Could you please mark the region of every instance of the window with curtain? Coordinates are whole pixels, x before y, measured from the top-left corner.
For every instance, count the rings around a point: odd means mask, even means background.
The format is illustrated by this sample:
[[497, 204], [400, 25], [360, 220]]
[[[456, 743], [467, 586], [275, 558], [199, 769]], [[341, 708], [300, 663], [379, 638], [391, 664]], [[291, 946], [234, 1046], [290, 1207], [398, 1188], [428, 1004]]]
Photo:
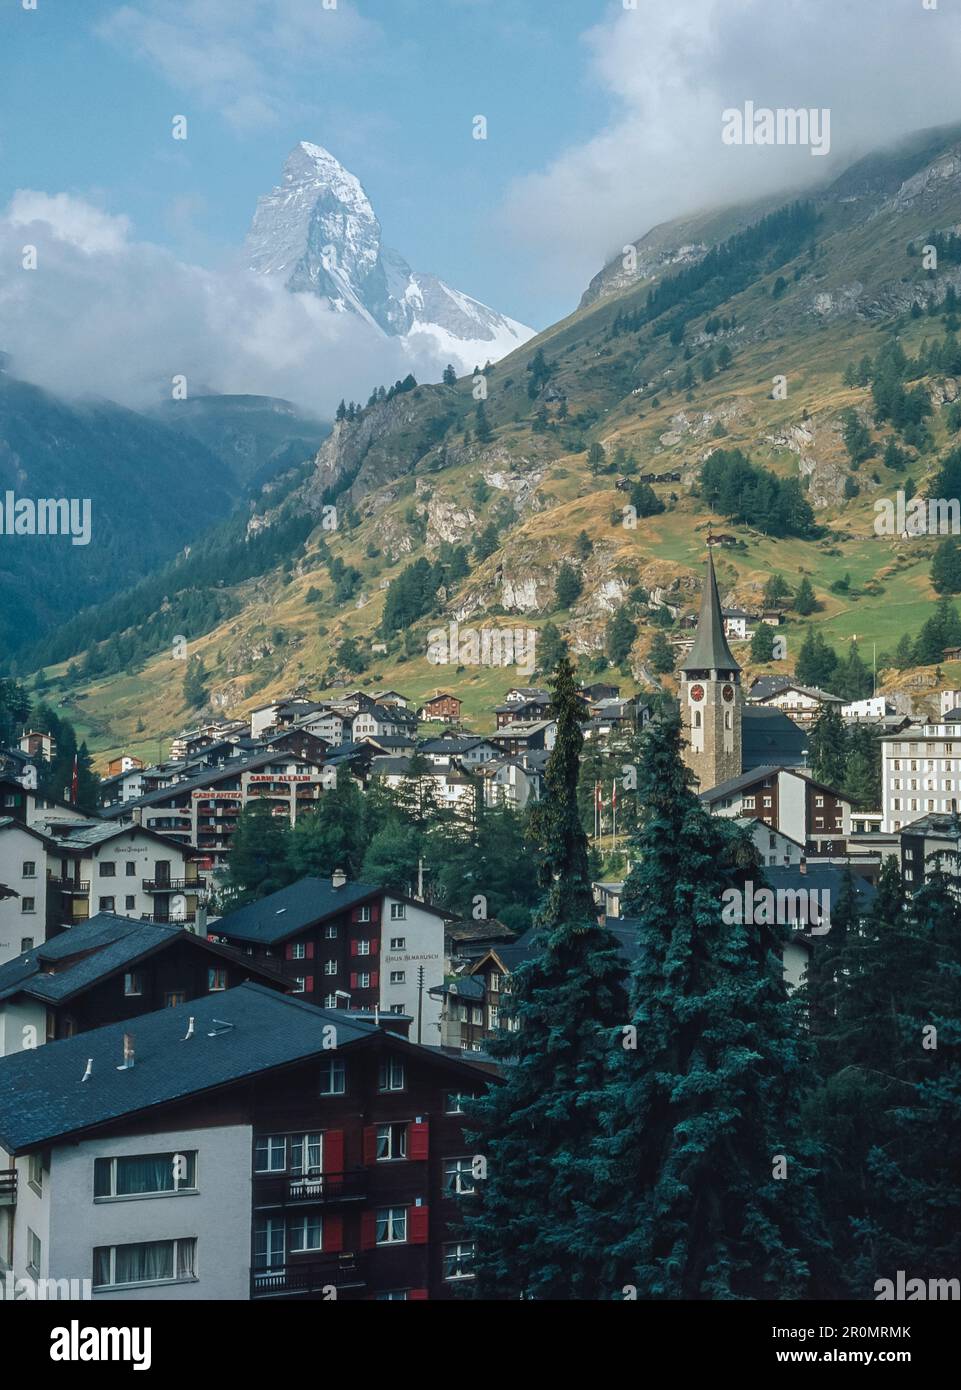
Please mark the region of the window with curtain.
[[376, 1216], [376, 1244], [403, 1243], [407, 1238], [407, 1207], [389, 1207], [378, 1210]]
[[140, 1196], [196, 1190], [197, 1151], [178, 1153], [164, 1153], [95, 1159], [94, 1194], [96, 1198]]
[[196, 1238], [187, 1238], [94, 1248], [93, 1285], [99, 1288], [115, 1286], [191, 1279], [196, 1278]]
[[319, 1133], [299, 1134], [291, 1136], [291, 1172], [298, 1175], [308, 1174], [319, 1175], [322, 1168], [322, 1139]]
[[257, 1137], [255, 1148], [255, 1171], [259, 1173], [282, 1172], [286, 1170], [286, 1136], [278, 1135], [267, 1135]]

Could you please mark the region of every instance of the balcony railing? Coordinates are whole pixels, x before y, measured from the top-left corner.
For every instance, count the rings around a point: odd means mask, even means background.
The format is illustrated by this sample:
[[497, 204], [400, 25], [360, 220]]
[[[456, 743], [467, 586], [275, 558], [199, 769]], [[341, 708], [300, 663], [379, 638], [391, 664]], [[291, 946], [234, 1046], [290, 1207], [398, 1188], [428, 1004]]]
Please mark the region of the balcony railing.
[[289, 1260], [285, 1266], [269, 1269], [254, 1269], [251, 1274], [251, 1297], [255, 1299], [273, 1296], [317, 1294], [330, 1286], [339, 1290], [349, 1288], [363, 1288], [366, 1282], [363, 1262], [354, 1253], [345, 1253], [325, 1260], [298, 1262]]
[[63, 892], [84, 895], [88, 895], [90, 891], [90, 882], [78, 880], [66, 877], [49, 877], [48, 886], [58, 889]]
[[206, 892], [206, 880], [202, 878], [193, 880], [185, 879], [161, 879], [142, 879], [143, 890], [148, 893], [179, 892]]
[[292, 1205], [318, 1204], [325, 1205], [363, 1200], [367, 1195], [368, 1172], [365, 1168], [340, 1174], [322, 1174], [315, 1177], [280, 1177], [256, 1176], [254, 1182], [254, 1206], [259, 1208]]
[[17, 1200], [18, 1172], [14, 1170], [2, 1170], [0, 1174], [0, 1206], [10, 1206], [15, 1205]]

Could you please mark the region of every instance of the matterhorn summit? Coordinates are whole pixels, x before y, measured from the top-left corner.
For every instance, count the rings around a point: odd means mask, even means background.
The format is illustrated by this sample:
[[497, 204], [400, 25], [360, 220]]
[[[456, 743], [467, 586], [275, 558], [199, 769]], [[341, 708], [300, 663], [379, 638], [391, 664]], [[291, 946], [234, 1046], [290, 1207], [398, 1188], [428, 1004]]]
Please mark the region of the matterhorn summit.
[[534, 336], [534, 330], [499, 313], [433, 276], [413, 271], [399, 254], [383, 246], [380, 222], [360, 181], [323, 147], [302, 140], [287, 157], [281, 183], [258, 202], [246, 245], [249, 265], [257, 273], [280, 277], [291, 292], [308, 292], [323, 298], [333, 310], [359, 316], [380, 334], [405, 339], [421, 355], [436, 356], [439, 372], [449, 360], [463, 372], [487, 361], [496, 361]]

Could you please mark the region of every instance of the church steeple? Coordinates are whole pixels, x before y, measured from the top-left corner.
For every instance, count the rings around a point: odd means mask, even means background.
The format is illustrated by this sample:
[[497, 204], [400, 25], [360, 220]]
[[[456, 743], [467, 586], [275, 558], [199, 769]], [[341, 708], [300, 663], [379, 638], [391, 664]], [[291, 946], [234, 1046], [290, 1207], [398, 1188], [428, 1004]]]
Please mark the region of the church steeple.
[[729, 649], [725, 633], [721, 606], [713, 561], [713, 552], [709, 549], [707, 574], [702, 592], [701, 603], [694, 644], [688, 657], [681, 667], [682, 671], [726, 670], [737, 671], [741, 669]]
[[707, 568], [693, 647], [681, 668], [681, 710], [686, 739], [684, 759], [695, 775], [702, 792], [740, 775], [742, 759], [743, 694], [740, 679], [741, 669], [730, 650], [726, 637], [712, 554], [709, 547]]

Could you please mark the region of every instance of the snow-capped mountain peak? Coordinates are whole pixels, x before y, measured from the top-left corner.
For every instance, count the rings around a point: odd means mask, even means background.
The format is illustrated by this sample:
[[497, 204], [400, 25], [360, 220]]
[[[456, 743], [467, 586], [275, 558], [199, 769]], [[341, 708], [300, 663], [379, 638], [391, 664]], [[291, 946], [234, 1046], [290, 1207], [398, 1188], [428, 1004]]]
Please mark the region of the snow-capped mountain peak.
[[246, 246], [250, 268], [259, 273], [281, 277], [290, 291], [316, 293], [335, 311], [356, 314], [382, 334], [402, 338], [431, 355], [436, 351], [440, 371], [448, 360], [465, 372], [487, 360], [495, 361], [535, 335], [534, 331], [450, 287], [435, 276], [414, 272], [401, 255], [383, 246], [380, 224], [362, 184], [325, 147], [303, 140], [287, 156], [280, 184], [258, 201]]

